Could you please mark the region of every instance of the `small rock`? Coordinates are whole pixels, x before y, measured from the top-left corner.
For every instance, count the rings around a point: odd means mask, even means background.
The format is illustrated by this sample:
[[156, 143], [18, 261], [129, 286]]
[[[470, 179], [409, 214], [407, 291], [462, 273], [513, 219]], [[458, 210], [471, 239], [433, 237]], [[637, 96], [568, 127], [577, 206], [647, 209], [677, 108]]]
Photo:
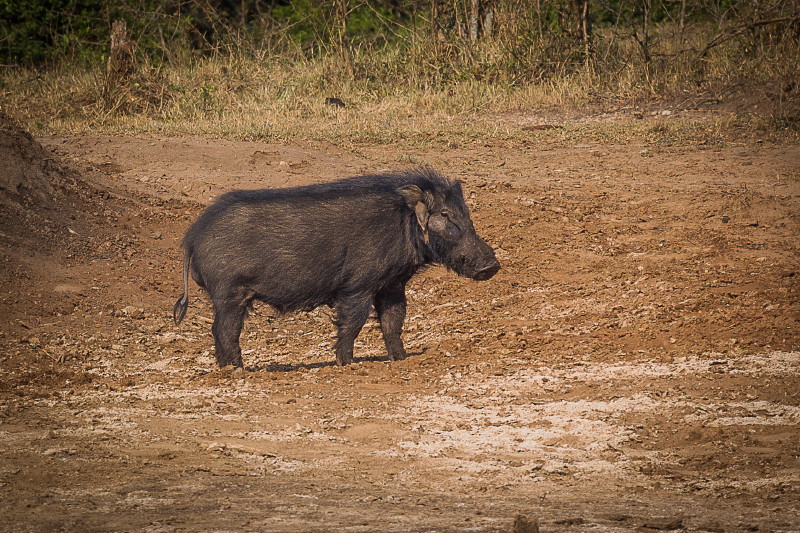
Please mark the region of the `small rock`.
[[650, 529], [666, 531], [670, 531], [680, 529], [683, 527], [683, 518], [675, 518], [665, 517], [663, 518], [654, 518], [642, 524], [642, 527], [646, 529]]
[[512, 529], [513, 533], [539, 533], [539, 525], [537, 519], [530, 519], [523, 515], [521, 513], [515, 517]]
[[122, 309], [122, 312], [124, 315], [134, 319], [140, 319], [144, 318], [145, 314], [143, 309], [132, 306], [127, 306]]
[[556, 524], [561, 525], [569, 525], [567, 526], [576, 525], [581, 525], [585, 523], [585, 519], [581, 517], [575, 517], [571, 518], [563, 519], [555, 521]]
[[715, 523], [708, 524], [703, 524], [698, 526], [699, 530], [711, 533], [725, 533], [725, 528]]

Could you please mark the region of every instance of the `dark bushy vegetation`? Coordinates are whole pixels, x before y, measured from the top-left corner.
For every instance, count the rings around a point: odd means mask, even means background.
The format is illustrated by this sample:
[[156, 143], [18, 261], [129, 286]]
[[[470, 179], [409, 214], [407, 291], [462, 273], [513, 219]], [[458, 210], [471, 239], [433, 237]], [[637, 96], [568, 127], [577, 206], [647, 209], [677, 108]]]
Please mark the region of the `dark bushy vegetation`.
[[[785, 39], [797, 39], [800, 35], [800, 1], [796, 0], [405, 0], [129, 0], [122, 1], [96, 0], [0, 0], [0, 61], [6, 65], [39, 65], [63, 60], [85, 62], [102, 60], [108, 52], [109, 34], [113, 20], [125, 20], [130, 34], [136, 37], [139, 53], [155, 61], [173, 61], [181, 51], [207, 55], [236, 48], [301, 53], [307, 57], [358, 48], [407, 47], [411, 41], [427, 40], [432, 49], [469, 55], [471, 50], [488, 40], [500, 42], [502, 53], [498, 67], [518, 70], [537, 66], [525, 62], [534, 56], [532, 49], [545, 50], [550, 57], [579, 64], [611, 48], [612, 41], [634, 41], [646, 62], [667, 58], [676, 52], [663, 50], [664, 35], [657, 35], [659, 27], [668, 25], [684, 39], [685, 48], [679, 52], [703, 56], [713, 48], [730, 40], [740, 40], [751, 52]], [[707, 32], [705, 42], [689, 41], [699, 26]]]

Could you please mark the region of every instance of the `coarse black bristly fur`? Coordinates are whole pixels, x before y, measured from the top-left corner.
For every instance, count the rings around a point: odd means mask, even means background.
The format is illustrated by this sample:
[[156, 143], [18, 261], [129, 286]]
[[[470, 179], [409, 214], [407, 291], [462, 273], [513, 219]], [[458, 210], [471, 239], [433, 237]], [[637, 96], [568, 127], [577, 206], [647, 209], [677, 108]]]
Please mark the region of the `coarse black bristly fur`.
[[475, 232], [459, 183], [425, 167], [403, 172], [355, 177], [329, 183], [282, 189], [235, 191], [223, 195], [200, 215], [184, 236], [184, 294], [174, 305], [173, 316], [177, 325], [182, 320], [188, 307], [188, 274], [211, 296], [215, 316], [213, 326], [218, 364], [242, 366], [239, 339], [247, 307], [255, 300], [266, 302], [282, 313], [330, 305], [337, 311], [338, 340], [335, 353], [339, 365], [351, 362], [353, 343], [374, 305], [378, 314], [390, 359], [406, 357], [400, 338], [406, 307], [405, 284], [421, 267], [438, 262], [460, 274], [480, 280], [489, 278], [500, 268], [491, 249]]

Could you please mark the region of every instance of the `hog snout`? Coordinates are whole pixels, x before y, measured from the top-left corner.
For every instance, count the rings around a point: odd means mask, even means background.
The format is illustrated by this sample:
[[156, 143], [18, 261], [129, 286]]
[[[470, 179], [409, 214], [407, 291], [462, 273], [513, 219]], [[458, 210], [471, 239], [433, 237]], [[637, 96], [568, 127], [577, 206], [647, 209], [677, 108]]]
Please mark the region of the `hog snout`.
[[491, 247], [480, 239], [473, 245], [472, 249], [459, 257], [460, 268], [455, 270], [465, 276], [478, 281], [484, 281], [489, 279], [497, 273], [501, 267]]
[[499, 263], [496, 259], [492, 259], [492, 261], [484, 266], [483, 267], [479, 267], [473, 275], [472, 278], [478, 281], [484, 281], [489, 279], [495, 275], [499, 271], [501, 267]]

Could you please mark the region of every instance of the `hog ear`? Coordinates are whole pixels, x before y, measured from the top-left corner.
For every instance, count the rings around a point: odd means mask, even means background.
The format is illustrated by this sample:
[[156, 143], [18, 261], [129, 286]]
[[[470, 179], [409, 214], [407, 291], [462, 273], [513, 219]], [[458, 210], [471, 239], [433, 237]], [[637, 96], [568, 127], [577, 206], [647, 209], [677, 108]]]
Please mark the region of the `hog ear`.
[[429, 213], [428, 208], [424, 201], [424, 194], [422, 190], [415, 185], [407, 185], [398, 189], [398, 193], [402, 195], [409, 207], [415, 211], [417, 221], [427, 237], [427, 225], [429, 217]]

